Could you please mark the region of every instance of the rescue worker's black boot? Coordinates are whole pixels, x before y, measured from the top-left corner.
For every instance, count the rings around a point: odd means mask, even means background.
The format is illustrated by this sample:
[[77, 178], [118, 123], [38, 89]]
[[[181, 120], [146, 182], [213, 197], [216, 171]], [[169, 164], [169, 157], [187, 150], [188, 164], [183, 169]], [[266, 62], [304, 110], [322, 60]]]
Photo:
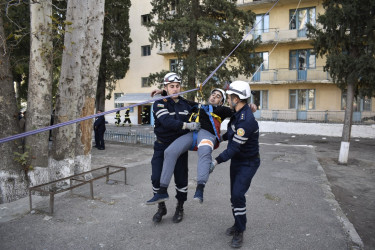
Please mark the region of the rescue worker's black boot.
[[226, 230], [226, 235], [231, 236], [233, 236], [236, 230], [237, 230], [235, 225], [233, 225], [233, 226], [227, 229]]
[[153, 222], [158, 223], [161, 221], [163, 216], [167, 214], [167, 211], [166, 206], [164, 202], [160, 202], [162, 203], [158, 203], [158, 211], [156, 213], [153, 217]]
[[233, 235], [233, 236], [230, 246], [233, 248], [241, 248], [243, 243], [243, 232], [240, 232], [236, 230]]
[[183, 207], [184, 201], [178, 201], [175, 213], [173, 217], [173, 221], [174, 223], [178, 223], [182, 221], [184, 215], [184, 211]]

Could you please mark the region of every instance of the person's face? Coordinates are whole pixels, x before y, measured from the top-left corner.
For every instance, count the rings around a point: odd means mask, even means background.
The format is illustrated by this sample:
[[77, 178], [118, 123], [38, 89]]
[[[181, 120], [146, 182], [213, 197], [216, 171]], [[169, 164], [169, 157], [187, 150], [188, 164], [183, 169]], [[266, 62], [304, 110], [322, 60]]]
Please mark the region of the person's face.
[[222, 103], [223, 97], [220, 91], [213, 91], [208, 100], [209, 104], [216, 105], [221, 105]]
[[97, 112], [98, 114], [102, 112], [100, 111], [99, 109]]
[[236, 104], [239, 102], [239, 98], [235, 95], [228, 94], [227, 96], [228, 102], [228, 103], [231, 109], [234, 109]]
[[[180, 87], [180, 83], [175, 82], [177, 83], [171, 82], [173, 83], [168, 83], [164, 88], [167, 92], [168, 95], [172, 95], [175, 94], [180, 93], [181, 89]], [[178, 95], [171, 97], [173, 99], [177, 99], [178, 97]]]

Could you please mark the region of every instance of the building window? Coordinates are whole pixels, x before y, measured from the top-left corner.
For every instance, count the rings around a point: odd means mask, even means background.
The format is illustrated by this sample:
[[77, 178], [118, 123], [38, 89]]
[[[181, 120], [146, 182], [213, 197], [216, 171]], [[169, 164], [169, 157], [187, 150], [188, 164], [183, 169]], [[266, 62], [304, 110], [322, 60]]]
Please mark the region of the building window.
[[315, 109], [315, 89], [296, 89], [292, 90], [289, 90], [289, 108], [291, 109], [306, 110], [310, 110]]
[[259, 110], [263, 109], [268, 109], [268, 90], [262, 90], [258, 91], [252, 91], [253, 93], [251, 98], [251, 102], [255, 104]]
[[304, 70], [317, 67], [316, 66], [316, 57], [315, 53], [316, 52], [311, 49], [307, 49], [303, 50], [294, 50], [290, 51], [289, 68], [289, 69], [294, 70], [292, 69]]
[[151, 54], [151, 46], [149, 45], [145, 45], [147, 46], [142, 46], [141, 48], [142, 52], [142, 56], [150, 56]]
[[256, 23], [256, 25], [253, 31], [254, 38], [260, 37], [262, 33], [266, 33], [269, 32], [269, 15], [259, 14], [261, 15], [256, 15], [255, 25]]
[[290, 27], [288, 27], [292, 30], [297, 29], [298, 31], [298, 37], [306, 37], [306, 33], [307, 27], [306, 29], [306, 24], [309, 23], [315, 26], [316, 22], [315, 6], [310, 8], [305, 8], [299, 9], [297, 10], [295, 15], [294, 16], [295, 10], [290, 10], [290, 19], [289, 17], [290, 23]]
[[[368, 96], [363, 97], [357, 96], [358, 97], [354, 97], [353, 104], [353, 112], [371, 111], [371, 98], [367, 97]], [[346, 93], [343, 93], [342, 96], [341, 106], [341, 110], [345, 110], [346, 108]]]
[[150, 79], [147, 77], [142, 77], [141, 80], [141, 87], [149, 87], [148, 80]]
[[257, 54], [256, 52], [256, 56], [262, 58], [261, 71], [268, 70], [269, 68], [269, 53], [267, 52], [258, 52]]
[[144, 14], [146, 15], [141, 15], [141, 23], [142, 25], [146, 25], [150, 23], [151, 21], [150, 15], [148, 14]]
[[[118, 99], [118, 98], [123, 96], [125, 94], [121, 93], [114, 93], [114, 100]], [[116, 103], [115, 101], [114, 106], [116, 108], [124, 107], [124, 103]]]
[[172, 72], [176, 72], [176, 73], [184, 71], [183, 70], [183, 60], [178, 61], [177, 59], [170, 59], [169, 61], [170, 71]]

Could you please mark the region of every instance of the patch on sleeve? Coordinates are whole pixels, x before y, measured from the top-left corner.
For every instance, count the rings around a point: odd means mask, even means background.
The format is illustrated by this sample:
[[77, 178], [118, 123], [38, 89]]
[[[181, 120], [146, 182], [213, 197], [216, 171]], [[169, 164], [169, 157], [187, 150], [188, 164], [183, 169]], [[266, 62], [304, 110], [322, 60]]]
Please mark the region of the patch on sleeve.
[[237, 135], [242, 137], [243, 136], [245, 135], [245, 130], [243, 128], [239, 128], [238, 130], [237, 128]]
[[157, 104], [157, 107], [160, 108], [164, 108], [164, 104]]

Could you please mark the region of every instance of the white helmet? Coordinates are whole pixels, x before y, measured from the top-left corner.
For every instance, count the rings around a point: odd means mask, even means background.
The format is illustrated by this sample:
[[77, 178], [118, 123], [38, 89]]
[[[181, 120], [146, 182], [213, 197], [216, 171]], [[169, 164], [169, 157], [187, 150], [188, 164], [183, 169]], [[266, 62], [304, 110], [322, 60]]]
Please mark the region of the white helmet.
[[219, 88], [216, 88], [212, 90], [211, 93], [211, 94], [215, 91], [219, 91], [222, 95], [223, 99], [222, 100], [222, 104], [220, 105], [223, 105], [226, 101], [226, 96], [225, 91]]
[[165, 75], [163, 80], [163, 84], [166, 85], [173, 82], [181, 83], [181, 77], [175, 73], [174, 72], [170, 72]]
[[230, 84], [229, 88], [226, 92], [228, 95], [233, 94], [237, 95], [241, 100], [243, 100], [248, 99], [251, 95], [251, 90], [249, 84], [249, 83], [242, 81], [235, 81]]

